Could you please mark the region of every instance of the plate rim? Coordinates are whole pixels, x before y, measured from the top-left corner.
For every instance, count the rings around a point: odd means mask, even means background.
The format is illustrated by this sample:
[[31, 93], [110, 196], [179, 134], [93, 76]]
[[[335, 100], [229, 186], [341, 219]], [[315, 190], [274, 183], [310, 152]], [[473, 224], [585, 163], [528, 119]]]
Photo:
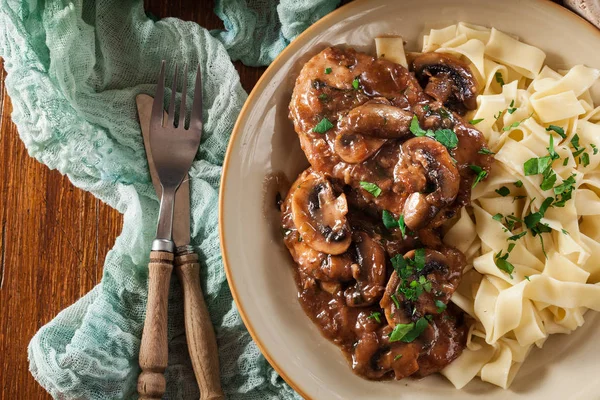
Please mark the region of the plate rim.
[[[285, 381], [290, 387], [306, 400], [314, 400], [300, 386], [296, 381], [286, 374], [281, 366], [276, 363], [259, 338], [245, 312], [232, 279], [232, 275], [228, 260], [224, 224], [222, 224], [224, 212], [225, 185], [230, 161], [232, 157], [234, 143], [242, 130], [242, 122], [247, 116], [255, 98], [262, 91], [278, 69], [279, 65], [283, 63], [290, 53], [294, 53], [297, 47], [301, 47], [308, 37], [342, 13], [362, 5], [373, 0], [354, 0], [349, 3], [337, 8], [314, 23], [289, 43], [267, 68], [249, 94], [240, 111], [229, 139], [222, 167], [218, 201], [218, 225], [220, 248], [224, 269], [228, 285], [239, 314], [245, 326], [261, 353], [273, 368]], [[531, 0], [543, 7], [549, 6], [562, 13], [565, 17], [585, 26], [590, 30], [600, 39], [600, 30], [584, 18], [569, 9], [550, 0]]]

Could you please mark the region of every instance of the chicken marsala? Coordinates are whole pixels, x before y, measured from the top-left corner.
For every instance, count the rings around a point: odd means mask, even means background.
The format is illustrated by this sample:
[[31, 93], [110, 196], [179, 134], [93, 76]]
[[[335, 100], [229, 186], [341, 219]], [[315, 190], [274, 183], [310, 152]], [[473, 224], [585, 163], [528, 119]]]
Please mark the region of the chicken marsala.
[[290, 116], [311, 167], [300, 174], [281, 205], [285, 242], [296, 264], [296, 278], [300, 301], [305, 311], [326, 337], [341, 347], [355, 372], [368, 379], [401, 379], [408, 376], [422, 377], [439, 371], [461, 354], [467, 336], [463, 313], [449, 301], [461, 278], [466, 259], [461, 252], [442, 244], [438, 227], [469, 202], [472, 186], [489, 172], [492, 161], [481, 133], [461, 117], [466, 111], [476, 108], [477, 84], [468, 66], [451, 55], [428, 53], [417, 56], [412, 63], [412, 72], [397, 64], [349, 49], [331, 47], [322, 51], [307, 62], [297, 78], [290, 105]]

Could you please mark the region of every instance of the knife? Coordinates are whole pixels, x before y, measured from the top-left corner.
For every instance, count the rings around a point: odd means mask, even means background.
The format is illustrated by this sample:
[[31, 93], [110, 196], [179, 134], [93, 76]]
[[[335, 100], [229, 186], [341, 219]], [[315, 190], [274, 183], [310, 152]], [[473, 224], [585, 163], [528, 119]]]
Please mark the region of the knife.
[[[202, 400], [217, 400], [225, 398], [220, 385], [218, 351], [213, 326], [205, 304], [200, 283], [198, 257], [190, 243], [190, 194], [189, 176], [181, 184], [176, 194], [174, 207], [173, 240], [177, 248], [174, 262], [175, 270], [182, 286], [184, 298], [184, 313], [186, 338], [194, 372], [200, 389]], [[149, 129], [153, 98], [148, 95], [137, 95], [136, 102], [143, 139], [153, 185], [158, 197], [161, 198], [162, 190], [156, 171], [149, 144]]]

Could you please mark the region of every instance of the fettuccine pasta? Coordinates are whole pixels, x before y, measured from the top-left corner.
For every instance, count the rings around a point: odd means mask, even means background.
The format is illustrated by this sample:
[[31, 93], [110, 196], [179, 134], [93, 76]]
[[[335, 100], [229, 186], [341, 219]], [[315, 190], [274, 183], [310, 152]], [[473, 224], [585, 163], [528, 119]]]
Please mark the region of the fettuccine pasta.
[[469, 64], [480, 85], [477, 110], [467, 117], [484, 135], [496, 160], [490, 176], [473, 189], [471, 207], [462, 210], [459, 216], [446, 227], [445, 242], [459, 249], [467, 256], [469, 263], [461, 285], [451, 300], [472, 318], [466, 349], [460, 357], [443, 370], [443, 374], [459, 389], [476, 377], [507, 389], [533, 347], [542, 347], [549, 334], [569, 333], [583, 325], [587, 310], [600, 311], [600, 181], [600, 107], [595, 106], [589, 91], [600, 76], [600, 70], [578, 65], [567, 71], [555, 71], [544, 64], [545, 52], [496, 29], [461, 23], [441, 29], [433, 29], [424, 37], [423, 52], [444, 52], [460, 57]]

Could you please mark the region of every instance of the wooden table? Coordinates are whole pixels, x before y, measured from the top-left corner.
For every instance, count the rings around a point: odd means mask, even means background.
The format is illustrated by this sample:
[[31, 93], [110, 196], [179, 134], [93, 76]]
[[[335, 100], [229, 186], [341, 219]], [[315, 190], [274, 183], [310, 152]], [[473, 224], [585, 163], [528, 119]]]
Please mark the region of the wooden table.
[[[74, 187], [67, 178], [56, 171], [52, 171], [29, 156], [10, 117], [13, 108], [4, 88], [5, 71], [0, 61], [0, 205], [0, 400], [15, 400], [52, 399], [28, 372], [27, 345], [37, 330], [99, 283], [106, 253], [111, 248], [122, 227], [121, 215], [89, 194]], [[196, 22], [209, 29], [223, 28], [222, 22], [213, 12], [213, 1], [174, 0], [167, 3], [156, 0], [146, 0], [146, 9], [158, 17], [176, 17]], [[250, 91], [261, 75], [265, 68], [252, 68], [236, 63], [244, 88]]]

